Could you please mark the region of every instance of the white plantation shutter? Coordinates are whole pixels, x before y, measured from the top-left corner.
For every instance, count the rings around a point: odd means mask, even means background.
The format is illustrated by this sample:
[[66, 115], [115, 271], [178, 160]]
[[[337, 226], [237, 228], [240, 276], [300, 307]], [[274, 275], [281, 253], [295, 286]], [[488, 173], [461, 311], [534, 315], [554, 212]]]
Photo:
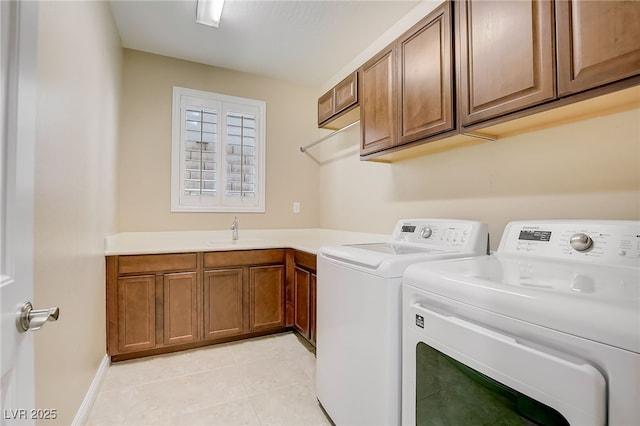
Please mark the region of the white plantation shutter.
[[172, 211], [264, 211], [265, 145], [264, 135], [266, 108], [264, 102], [174, 87], [172, 171]]
[[216, 197], [217, 193], [216, 169], [217, 165], [216, 151], [217, 137], [217, 110], [192, 106], [187, 106], [185, 117], [185, 131], [184, 154], [184, 193], [188, 196]]
[[226, 161], [226, 171], [225, 196], [232, 198], [256, 198], [256, 118], [255, 114], [248, 113], [245, 108], [245, 112], [231, 111], [227, 111], [225, 115], [226, 131], [226, 141], [225, 145]]

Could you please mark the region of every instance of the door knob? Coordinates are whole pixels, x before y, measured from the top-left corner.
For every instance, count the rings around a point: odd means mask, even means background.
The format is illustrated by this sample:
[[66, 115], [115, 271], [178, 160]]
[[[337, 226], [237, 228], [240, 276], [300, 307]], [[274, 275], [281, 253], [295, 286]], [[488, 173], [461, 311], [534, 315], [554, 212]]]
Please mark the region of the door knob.
[[32, 305], [30, 302], [26, 302], [21, 308], [18, 314], [17, 327], [20, 332], [25, 332], [29, 330], [35, 331], [39, 329], [48, 321], [56, 321], [59, 316], [59, 307], [55, 307], [47, 309], [38, 310], [34, 310]]

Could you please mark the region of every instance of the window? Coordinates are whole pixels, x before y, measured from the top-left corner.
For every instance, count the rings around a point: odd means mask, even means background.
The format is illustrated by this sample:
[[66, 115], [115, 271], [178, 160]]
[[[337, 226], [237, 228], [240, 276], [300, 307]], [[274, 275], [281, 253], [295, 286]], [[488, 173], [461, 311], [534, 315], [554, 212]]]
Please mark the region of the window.
[[223, 212], [265, 212], [265, 132], [266, 104], [262, 101], [182, 88], [173, 87], [172, 182], [172, 211]]

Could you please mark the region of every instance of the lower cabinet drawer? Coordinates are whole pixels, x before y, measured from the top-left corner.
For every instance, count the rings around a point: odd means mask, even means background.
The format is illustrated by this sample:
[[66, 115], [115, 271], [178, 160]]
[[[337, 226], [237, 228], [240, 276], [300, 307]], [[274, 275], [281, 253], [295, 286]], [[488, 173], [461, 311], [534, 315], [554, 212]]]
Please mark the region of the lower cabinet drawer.
[[197, 253], [183, 253], [179, 254], [164, 254], [142, 255], [137, 255], [117, 256], [118, 260], [118, 274], [144, 273], [158, 273], [168, 271], [193, 270], [197, 269]]
[[283, 264], [285, 260], [285, 249], [268, 249], [266, 250], [245, 250], [229, 251], [205, 252], [203, 263], [205, 268], [215, 268], [237, 266], [262, 265], [271, 264]]

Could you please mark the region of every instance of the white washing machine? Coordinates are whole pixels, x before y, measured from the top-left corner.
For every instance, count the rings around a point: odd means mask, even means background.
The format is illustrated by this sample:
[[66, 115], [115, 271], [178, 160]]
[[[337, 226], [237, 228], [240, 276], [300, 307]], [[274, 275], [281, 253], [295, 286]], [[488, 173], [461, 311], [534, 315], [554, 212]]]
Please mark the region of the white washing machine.
[[640, 221], [535, 221], [510, 223], [506, 228], [496, 255], [413, 265], [406, 269], [403, 281], [403, 386], [402, 423], [406, 425], [440, 424], [444, 425], [499, 424], [513, 424], [640, 425]]
[[320, 248], [317, 264], [317, 303], [316, 390], [318, 400], [336, 425], [398, 425], [400, 421], [401, 357], [401, 278], [406, 266], [423, 261], [475, 255], [486, 253], [488, 245], [488, 227], [480, 222], [434, 219], [399, 220], [388, 243], [324, 247]]

